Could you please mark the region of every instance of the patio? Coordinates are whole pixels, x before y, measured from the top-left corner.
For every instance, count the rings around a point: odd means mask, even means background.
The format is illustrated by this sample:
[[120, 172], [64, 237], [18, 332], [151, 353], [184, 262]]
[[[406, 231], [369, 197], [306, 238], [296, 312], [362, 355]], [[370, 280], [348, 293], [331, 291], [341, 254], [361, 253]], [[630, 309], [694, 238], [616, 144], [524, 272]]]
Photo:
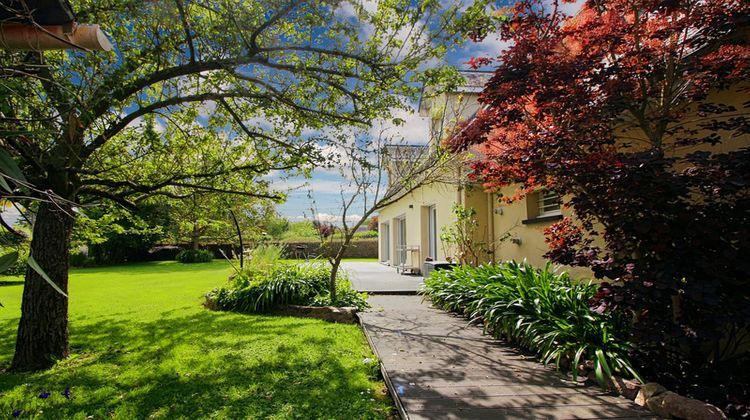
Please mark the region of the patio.
[[416, 294], [424, 279], [422, 276], [397, 274], [396, 269], [376, 262], [342, 262], [341, 267], [349, 273], [350, 280], [354, 289], [358, 291], [374, 294], [402, 294], [411, 295]]

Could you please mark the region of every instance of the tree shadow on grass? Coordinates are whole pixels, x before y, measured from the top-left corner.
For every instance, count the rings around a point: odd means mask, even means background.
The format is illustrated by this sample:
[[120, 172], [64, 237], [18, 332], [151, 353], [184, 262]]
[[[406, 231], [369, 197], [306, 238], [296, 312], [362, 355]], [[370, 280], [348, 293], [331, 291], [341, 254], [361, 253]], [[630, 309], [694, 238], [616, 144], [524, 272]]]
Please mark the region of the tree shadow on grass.
[[[160, 319], [147, 322], [130, 322], [126, 320], [78, 321], [72, 331], [74, 356], [49, 371], [32, 374], [0, 374], [0, 415], [6, 415], [16, 408], [28, 413], [43, 409], [45, 416], [66, 417], [85, 415], [137, 418], [155, 416], [191, 418], [213, 416], [231, 418], [279, 416], [283, 417], [384, 418], [390, 409], [386, 400], [373, 397], [373, 370], [362, 361], [366, 352], [355, 326], [326, 324], [321, 321], [278, 317], [216, 313], [205, 311], [184, 315], [169, 311], [161, 314]], [[59, 393], [69, 387], [73, 392], [69, 400]], [[12, 320], [0, 324], [5, 336]], [[52, 393], [48, 399], [37, 398], [43, 391]]]
[[12, 280], [8, 280], [6, 279], [0, 280], [0, 287], [9, 286], [14, 286], [23, 285], [25, 281], [21, 278], [17, 279], [11, 277]]
[[231, 266], [226, 260], [215, 260], [211, 262], [186, 264], [170, 261], [146, 262], [116, 264], [104, 266], [98, 266], [72, 269], [71, 274], [87, 274], [97, 275], [126, 274], [130, 275], [143, 274], [151, 275], [168, 274], [187, 272], [193, 273], [205, 271], [213, 271], [225, 269], [231, 270]]

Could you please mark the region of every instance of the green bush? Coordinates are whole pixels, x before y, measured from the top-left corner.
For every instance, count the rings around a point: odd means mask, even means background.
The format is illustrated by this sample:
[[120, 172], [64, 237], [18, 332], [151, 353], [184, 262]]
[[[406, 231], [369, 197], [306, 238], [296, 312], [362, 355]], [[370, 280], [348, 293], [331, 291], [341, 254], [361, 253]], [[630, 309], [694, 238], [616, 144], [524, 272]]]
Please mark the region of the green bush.
[[359, 310], [363, 310], [371, 306], [367, 303], [367, 294], [358, 292], [351, 288], [350, 282], [344, 278], [340, 278], [337, 283], [337, 296], [336, 300], [332, 302], [330, 298], [330, 295], [327, 290], [324, 294], [319, 295], [309, 304], [312, 306], [324, 306], [347, 307], [354, 307]]
[[377, 238], [378, 236], [378, 232], [373, 230], [369, 230], [367, 231], [363, 231], [357, 232], [352, 236], [355, 238]]
[[268, 311], [279, 305], [289, 304], [300, 305], [326, 305], [366, 307], [366, 296], [353, 291], [345, 277], [340, 278], [337, 290], [341, 298], [331, 304], [328, 294], [328, 283], [331, 271], [330, 265], [322, 261], [299, 263], [279, 261], [262, 271], [252, 267], [242, 271], [233, 278], [228, 286], [215, 289], [206, 295], [206, 306], [220, 310], [255, 313]]
[[486, 331], [497, 338], [504, 338], [536, 353], [545, 364], [555, 361], [556, 367], [569, 366], [575, 379], [578, 375], [580, 364], [591, 360], [598, 382], [604, 387], [614, 373], [639, 378], [628, 358], [632, 348], [627, 339], [627, 325], [611, 313], [592, 312], [587, 303], [597, 291], [597, 286], [591, 283], [573, 282], [566, 273], [556, 274], [549, 264], [542, 270], [525, 263], [508, 262], [502, 264], [474, 267], [462, 266], [450, 271], [433, 272], [425, 282], [422, 293], [426, 295], [439, 307], [464, 314], [474, 321], [482, 321]]
[[285, 250], [285, 246], [272, 244], [261, 244], [252, 249], [249, 254], [247, 260], [248, 266], [252, 270], [262, 272], [268, 270], [279, 262], [283, 257]]
[[302, 240], [306, 239], [317, 240], [319, 239], [319, 235], [317, 231], [313, 225], [312, 221], [300, 221], [290, 223], [288, 229], [282, 233], [280, 237], [285, 240]]
[[4, 255], [11, 252], [18, 252], [17, 260], [3, 272], [0, 275], [15, 276], [21, 276], [25, 275], [27, 267], [27, 262], [29, 254], [29, 246], [27, 242], [15, 248], [7, 247], [0, 247], [0, 255]]
[[94, 265], [94, 259], [89, 257], [85, 254], [81, 252], [70, 253], [69, 262], [72, 267], [88, 267]]
[[176, 261], [183, 263], [203, 263], [212, 261], [214, 256], [212, 252], [207, 250], [201, 250], [187, 249], [179, 252], [176, 256]]

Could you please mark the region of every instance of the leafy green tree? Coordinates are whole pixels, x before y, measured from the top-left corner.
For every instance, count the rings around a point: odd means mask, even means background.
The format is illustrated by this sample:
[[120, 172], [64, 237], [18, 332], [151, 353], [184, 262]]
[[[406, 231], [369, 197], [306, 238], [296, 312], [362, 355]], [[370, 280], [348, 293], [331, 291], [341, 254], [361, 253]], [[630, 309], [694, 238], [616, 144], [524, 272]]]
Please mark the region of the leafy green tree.
[[[138, 0], [83, 0], [76, 2], [79, 21], [99, 22], [107, 31], [116, 48], [112, 53], [55, 52], [31, 53], [0, 52], [0, 62], [7, 77], [0, 88], [0, 111], [3, 123], [2, 148], [18, 162], [27, 180], [2, 174], [11, 187], [5, 199], [39, 201], [30, 252], [39, 269], [27, 272], [12, 370], [45, 369], [68, 355], [68, 254], [76, 207], [105, 199], [131, 209], [154, 195], [185, 199], [195, 192], [231, 193], [249, 197], [277, 198], [258, 177], [271, 171], [301, 168], [315, 158], [314, 147], [300, 136], [303, 131], [344, 124], [367, 124], [418, 91], [409, 81], [418, 76], [439, 77], [441, 72], [417, 72], [419, 64], [444, 53], [453, 35], [457, 6], [444, 11], [436, 0], [383, 0], [372, 11], [355, 1], [185, 0], [146, 2]], [[238, 172], [257, 182], [221, 183]]]
[[274, 211], [267, 213], [265, 219], [261, 223], [261, 227], [266, 235], [274, 239], [280, 239], [285, 233], [289, 231], [291, 225], [288, 219], [279, 215]]
[[192, 192], [188, 198], [181, 200], [168, 200], [166, 204], [169, 210], [169, 215], [173, 222], [167, 231], [173, 243], [188, 244], [191, 249], [197, 249], [208, 242], [225, 244], [237, 242], [237, 231], [229, 211], [234, 213], [243, 236], [248, 239], [257, 239], [266, 234], [266, 223], [272, 218], [276, 216], [273, 210], [273, 201], [268, 199], [210, 192]]
[[126, 262], [144, 255], [156, 244], [167, 236], [165, 227], [173, 224], [168, 207], [161, 203], [143, 203], [134, 213], [113, 205], [102, 205], [80, 211], [75, 223], [71, 243], [71, 254], [76, 253], [77, 249], [84, 246], [88, 248], [88, 256], [94, 259], [97, 264], [109, 264]]

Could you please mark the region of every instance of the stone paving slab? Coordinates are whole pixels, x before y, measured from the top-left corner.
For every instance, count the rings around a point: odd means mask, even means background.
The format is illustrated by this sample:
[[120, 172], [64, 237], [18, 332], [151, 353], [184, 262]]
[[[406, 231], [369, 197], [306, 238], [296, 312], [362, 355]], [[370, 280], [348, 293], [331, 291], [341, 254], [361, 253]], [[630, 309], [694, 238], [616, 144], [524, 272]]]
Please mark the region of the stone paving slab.
[[371, 309], [359, 315], [363, 327], [382, 364], [388, 385], [397, 398], [396, 402], [403, 417], [412, 419], [519, 419], [626, 418], [653, 418], [653, 414], [624, 398], [606, 393], [599, 388], [570, 381], [550, 367], [545, 367], [533, 358], [483, 334], [480, 327], [468, 324], [465, 319], [433, 308], [419, 296], [376, 295], [370, 297]]
[[387, 266], [377, 262], [349, 262], [343, 261], [341, 267], [349, 273], [350, 280], [354, 289], [361, 292], [380, 293], [390, 293], [415, 294], [419, 289], [424, 280], [422, 276], [398, 274], [395, 268]]

